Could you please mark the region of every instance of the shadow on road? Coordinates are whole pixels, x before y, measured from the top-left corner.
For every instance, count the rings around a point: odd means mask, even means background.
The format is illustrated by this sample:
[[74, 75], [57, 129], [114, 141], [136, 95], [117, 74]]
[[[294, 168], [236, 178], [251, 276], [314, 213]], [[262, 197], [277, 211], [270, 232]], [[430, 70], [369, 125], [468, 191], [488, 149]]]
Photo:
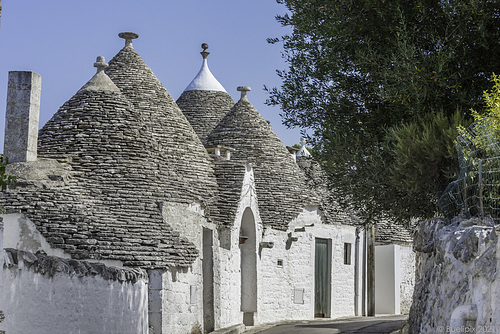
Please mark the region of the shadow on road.
[[269, 329], [267, 329], [258, 333], [267, 334], [296, 334], [303, 333], [320, 334], [324, 333], [333, 334], [377, 334], [390, 333], [403, 327], [407, 320], [406, 316], [379, 316], [377, 317], [360, 317], [329, 321], [327, 320], [311, 321], [292, 324], [281, 324]]
[[360, 328], [360, 323], [345, 322], [329, 323], [322, 323], [306, 324], [296, 325], [297, 328], [303, 328], [305, 333], [306, 333], [305, 329], [335, 329], [339, 330], [338, 333], [361, 333], [365, 334], [372, 333], [390, 333], [401, 328], [405, 324], [406, 320], [393, 321], [373, 320], [375, 321], [363, 321]]

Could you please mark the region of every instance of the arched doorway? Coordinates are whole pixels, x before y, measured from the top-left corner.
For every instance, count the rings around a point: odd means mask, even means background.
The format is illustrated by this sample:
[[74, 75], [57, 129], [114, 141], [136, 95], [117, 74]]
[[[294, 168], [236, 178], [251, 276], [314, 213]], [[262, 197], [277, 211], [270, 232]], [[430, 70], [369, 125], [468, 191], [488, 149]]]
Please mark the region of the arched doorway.
[[240, 245], [241, 267], [241, 311], [243, 311], [243, 323], [248, 326], [254, 325], [254, 314], [257, 310], [257, 268], [256, 229], [254, 216], [252, 211], [250, 208], [246, 208], [243, 214], [240, 230]]

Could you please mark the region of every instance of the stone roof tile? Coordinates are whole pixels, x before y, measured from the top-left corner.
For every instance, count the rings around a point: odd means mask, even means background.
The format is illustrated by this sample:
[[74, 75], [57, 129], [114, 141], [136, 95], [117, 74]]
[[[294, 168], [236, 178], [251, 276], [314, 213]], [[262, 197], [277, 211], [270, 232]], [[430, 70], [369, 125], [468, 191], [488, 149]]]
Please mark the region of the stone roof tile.
[[191, 90], [187, 91], [184, 91], [176, 102], [190, 123], [202, 142], [204, 142], [209, 133], [214, 129], [221, 120], [230, 110], [234, 106], [235, 102], [226, 92], [205, 90]]
[[260, 215], [264, 225], [280, 230], [286, 230], [289, 222], [295, 218], [303, 209], [305, 205], [316, 200], [306, 185], [304, 175], [295, 162], [284, 145], [269, 125], [246, 98], [242, 98], [221, 121], [210, 134], [205, 141], [205, 145], [220, 145], [235, 148], [231, 160], [242, 163], [249, 162], [253, 164]]
[[307, 184], [315, 193], [319, 199], [320, 203], [320, 208], [327, 224], [359, 225], [363, 223], [355, 214], [353, 210], [349, 210], [343, 209], [335, 198], [333, 192], [328, 187], [327, 176], [319, 164], [310, 155], [301, 155], [296, 157], [297, 164], [305, 174]]
[[[130, 44], [125, 46], [114, 58], [109, 61], [109, 66], [105, 71], [122, 92], [132, 103], [136, 110], [140, 111], [143, 124], [151, 131], [151, 137], [142, 139], [150, 141], [159, 155], [163, 157], [164, 171], [168, 173], [170, 182], [164, 186], [169, 188], [173, 201], [186, 201], [201, 200], [214, 196], [217, 187], [211, 160], [200, 140], [187, 120], [173, 99], [140, 56]], [[189, 194], [189, 199], [185, 197]]]
[[232, 226], [237, 211], [242, 190], [244, 176], [246, 167], [240, 162], [233, 161], [220, 158], [216, 158], [215, 163], [215, 172], [219, 187], [219, 192], [216, 198], [216, 205], [218, 209], [218, 212], [212, 215], [214, 220], [223, 226]]
[[[155, 268], [169, 266], [189, 266], [199, 254], [193, 244], [179, 236], [163, 219], [160, 207], [162, 202], [191, 203], [195, 200], [204, 201], [216, 192], [216, 183], [211, 160], [194, 132], [172, 99], [132, 48], [128, 45], [116, 56], [111, 71], [117, 79], [115, 83], [124, 93], [115, 89], [86, 89], [108, 82], [104, 86], [111, 87], [106, 74], [100, 72], [59, 109], [40, 132], [37, 172], [25, 172], [31, 168], [20, 163], [9, 165], [14, 175], [16, 166], [20, 168], [19, 183], [2, 197], [2, 203], [9, 212], [22, 212], [30, 218], [53, 247], [63, 249], [75, 259], [120, 260], [127, 266]], [[48, 165], [43, 174], [44, 160]]]
[[207, 58], [209, 54], [206, 50], [209, 46], [204, 42], [201, 47], [205, 50], [200, 53], [203, 57], [203, 64], [198, 74], [177, 100], [178, 105], [192, 126], [202, 142], [204, 142], [207, 136], [230, 110], [235, 103], [234, 101], [212, 74], [208, 68], [207, 62]]

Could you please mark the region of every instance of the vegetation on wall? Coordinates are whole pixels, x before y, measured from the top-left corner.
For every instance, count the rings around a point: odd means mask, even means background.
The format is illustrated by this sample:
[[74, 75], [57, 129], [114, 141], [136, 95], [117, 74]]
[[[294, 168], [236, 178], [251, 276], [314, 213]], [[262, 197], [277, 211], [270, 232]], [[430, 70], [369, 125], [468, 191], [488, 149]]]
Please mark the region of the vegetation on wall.
[[15, 176], [7, 175], [6, 170], [6, 166], [9, 162], [7, 157], [2, 158], [4, 159], [0, 159], [0, 187], [3, 192], [7, 189], [8, 185], [15, 184], [17, 180]]

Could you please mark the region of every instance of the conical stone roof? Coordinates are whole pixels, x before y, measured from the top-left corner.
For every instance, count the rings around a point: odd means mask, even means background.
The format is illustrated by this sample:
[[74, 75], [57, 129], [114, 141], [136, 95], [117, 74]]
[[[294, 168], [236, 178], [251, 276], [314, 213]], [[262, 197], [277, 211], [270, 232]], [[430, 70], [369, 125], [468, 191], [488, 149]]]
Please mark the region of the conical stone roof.
[[[221, 145], [231, 147], [235, 149], [230, 160], [253, 163], [257, 196], [261, 218], [264, 225], [280, 230], [286, 230], [290, 222], [302, 211], [304, 207], [312, 201], [317, 201], [306, 185], [304, 175], [291, 156], [285, 146], [274, 132], [270, 126], [247, 99], [244, 92], [241, 98], [215, 128], [206, 139], [206, 145]], [[243, 90], [250, 89], [243, 86]]]
[[190, 123], [202, 142], [204, 142], [207, 136], [230, 110], [235, 103], [231, 97], [213, 75], [208, 68], [207, 57], [210, 54], [206, 50], [209, 46], [205, 43], [201, 46], [205, 49], [201, 53], [203, 57], [203, 62], [200, 70], [196, 76], [177, 100], [178, 105]]
[[106, 73], [141, 114], [145, 125], [151, 131], [151, 137], [147, 138], [152, 144], [159, 155], [163, 157], [164, 171], [168, 174], [170, 182], [165, 185], [170, 190], [173, 202], [189, 202], [213, 197], [217, 187], [211, 160], [201, 142], [191, 126], [173, 99], [141, 57], [133, 48], [130, 37], [130, 33], [120, 33], [121, 37], [127, 39], [126, 44], [109, 63]]
[[168, 173], [168, 160], [152, 139], [155, 135], [148, 123], [148, 114], [136, 109], [126, 96], [119, 90], [103, 70], [97, 74], [70, 99], [66, 102], [40, 131], [38, 155], [43, 166], [44, 158], [56, 159], [63, 167], [51, 167], [50, 175], [38, 183], [29, 178], [23, 180], [21, 175], [21, 182], [2, 200], [7, 210], [24, 212], [35, 224], [53, 247], [63, 249], [77, 259], [119, 260], [128, 266], [137, 266], [154, 268], [172, 266], [188, 266], [198, 256], [194, 245], [182, 238], [163, 220], [160, 203], [179, 199], [172, 198], [172, 190], [186, 185], [170, 182], [179, 182]]

